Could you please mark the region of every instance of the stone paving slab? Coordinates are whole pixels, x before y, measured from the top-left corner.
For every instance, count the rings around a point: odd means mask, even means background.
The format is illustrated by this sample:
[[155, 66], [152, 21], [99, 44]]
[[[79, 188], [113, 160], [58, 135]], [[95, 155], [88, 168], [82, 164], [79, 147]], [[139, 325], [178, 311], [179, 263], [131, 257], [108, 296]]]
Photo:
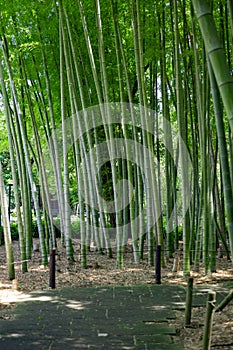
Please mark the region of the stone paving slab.
[[177, 286], [139, 285], [140, 286], [121, 287], [67, 288], [31, 293], [28, 299], [21, 302], [13, 312], [16, 318], [8, 320], [0, 320], [0, 349], [9, 350], [33, 350], [93, 349], [142, 350], [156, 349], [177, 350], [183, 349], [182, 345], [173, 344], [171, 335], [175, 335], [175, 328], [169, 327], [168, 319], [176, 317], [172, 309], [184, 304], [185, 298], [185, 289]]

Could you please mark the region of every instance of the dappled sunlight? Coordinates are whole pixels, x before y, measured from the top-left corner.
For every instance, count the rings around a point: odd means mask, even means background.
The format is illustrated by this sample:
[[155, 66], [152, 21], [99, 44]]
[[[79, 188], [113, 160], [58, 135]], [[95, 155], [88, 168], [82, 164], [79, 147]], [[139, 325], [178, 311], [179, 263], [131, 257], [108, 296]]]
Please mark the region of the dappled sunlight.
[[44, 271], [46, 272], [50, 269], [49, 268], [48, 266], [40, 265], [38, 266], [36, 266], [30, 269], [30, 271], [42, 271], [40, 272]]
[[78, 310], [83, 310], [86, 308], [84, 307], [93, 303], [90, 302], [82, 302], [74, 300], [68, 300], [65, 304], [65, 306], [71, 309]]
[[186, 308], [185, 307], [185, 302], [184, 301], [182, 302], [174, 302], [172, 303], [173, 307], [174, 307], [178, 309]]
[[[191, 270], [190, 275], [194, 280], [194, 285], [203, 285], [208, 284], [215, 285], [221, 284], [225, 282], [233, 282], [233, 271], [231, 262], [224, 259], [219, 259], [219, 265], [224, 265], [225, 271], [222, 266], [217, 267], [217, 271], [212, 273], [206, 274], [204, 268], [200, 266], [200, 270], [198, 272]], [[165, 269], [162, 269], [162, 283], [163, 281], [163, 276], [166, 283], [179, 285], [186, 286], [188, 277], [184, 276], [183, 271], [181, 270], [177, 272], [173, 272], [166, 267]]]
[[224, 322], [221, 324], [219, 325], [223, 327], [223, 328], [228, 327], [230, 327], [232, 330], [233, 332], [233, 320], [231, 321]]
[[75, 300], [66, 300], [66, 299], [61, 297], [61, 298], [56, 295], [55, 296], [51, 290], [51, 295], [45, 294], [45, 292], [44, 291], [34, 292], [30, 294], [18, 291], [13, 289], [11, 284], [6, 284], [0, 283], [0, 303], [3, 305], [15, 304], [29, 302], [39, 302], [43, 303], [47, 302], [66, 306], [68, 308], [76, 310], [82, 310], [86, 308], [84, 307], [92, 303], [87, 301], [86, 302], [82, 302]]
[[43, 295], [35, 297], [34, 295], [29, 295], [28, 297], [26, 296], [25, 298], [23, 297], [16, 301], [19, 302], [36, 301], [45, 302], [49, 302], [53, 301], [53, 296], [43, 296]]
[[148, 309], [156, 311], [165, 309], [170, 308], [168, 306], [164, 305], [152, 305], [154, 306], [146, 307], [146, 310], [148, 307]]
[[11, 288], [11, 285], [5, 285], [1, 284], [0, 289], [0, 303], [3, 304], [10, 304], [18, 302], [20, 302], [31, 299], [31, 296], [28, 294], [15, 290]]
[[0, 301], [2, 304], [15, 303], [19, 303], [31, 301], [50, 302], [59, 302], [56, 300], [54, 300], [54, 296], [53, 295], [49, 296], [41, 294], [37, 295], [33, 294], [28, 294], [18, 291], [16, 291], [12, 289], [0, 289]]
[[21, 333], [10, 333], [6, 335], [4, 335], [4, 338], [18, 338], [26, 336], [25, 335]]

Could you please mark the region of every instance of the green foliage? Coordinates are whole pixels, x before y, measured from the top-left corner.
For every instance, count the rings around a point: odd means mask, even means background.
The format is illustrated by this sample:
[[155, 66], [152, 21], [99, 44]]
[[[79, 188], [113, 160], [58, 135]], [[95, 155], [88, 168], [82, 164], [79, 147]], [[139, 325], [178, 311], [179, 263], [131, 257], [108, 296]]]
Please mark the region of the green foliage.
[[[71, 221], [71, 232], [74, 238], [79, 238], [80, 236], [80, 221], [77, 219]], [[53, 221], [53, 225], [54, 223], [55, 230], [57, 233], [57, 235], [60, 230], [60, 219], [58, 218], [54, 218]]]
[[0, 162], [2, 163], [3, 175], [5, 184], [12, 180], [11, 168], [10, 161], [10, 155], [8, 151], [2, 151], [4, 152], [0, 152]]
[[[83, 25], [78, 1], [12, 1], [0, 0], [1, 12], [1, 23], [0, 34], [16, 89], [18, 106], [23, 118], [33, 173], [33, 179], [36, 184], [45, 187], [42, 160], [46, 159], [49, 194], [58, 194], [58, 183], [49, 175], [50, 171], [61, 176], [61, 184], [64, 185], [64, 156], [62, 152], [64, 137], [61, 131], [57, 133], [58, 159], [54, 170], [56, 153], [51, 142], [52, 131], [61, 125], [61, 92], [64, 87], [64, 119], [68, 120], [74, 110], [92, 106], [106, 100], [105, 91], [107, 86], [109, 102], [124, 100], [136, 103], [140, 101], [154, 109], [153, 128], [149, 136], [155, 157], [154, 168], [151, 173], [158, 182], [158, 195], [164, 218], [171, 215], [175, 201], [178, 217], [182, 207], [180, 191], [176, 188], [182, 188], [182, 180], [178, 175], [179, 164], [182, 160], [180, 147], [172, 138], [163, 142], [154, 137], [154, 129], [165, 134], [164, 126], [159, 124], [159, 116], [165, 116], [177, 133], [181, 133], [193, 163], [193, 177], [188, 185], [194, 197], [189, 212], [191, 239], [186, 246], [195, 251], [196, 229], [197, 223], [203, 231], [203, 208], [204, 198], [209, 203], [205, 190], [213, 197], [213, 207], [205, 213], [210, 223], [215, 210], [218, 223], [223, 210], [222, 232], [226, 226], [225, 199], [222, 182], [223, 169], [219, 161], [219, 150], [223, 138], [217, 135], [213, 102], [210, 89], [206, 55], [200, 31], [190, 2], [142, 1], [124, 2], [116, 0], [100, 1], [103, 41], [102, 51], [95, 2], [82, 1], [82, 11], [87, 27]], [[91, 207], [91, 203], [79, 194], [78, 168], [86, 174], [86, 190], [96, 190], [105, 201], [112, 201], [116, 198], [113, 168], [116, 173], [115, 182], [131, 178], [133, 189], [131, 203], [118, 213], [104, 213], [101, 224], [103, 229], [131, 219], [146, 205], [153, 189], [145, 182], [148, 163], [142, 169], [131, 161], [123, 163], [120, 159], [113, 159], [111, 165], [107, 148], [101, 154], [102, 163], [96, 175], [97, 179], [91, 187], [86, 161], [90, 152], [103, 142], [109, 141], [109, 136], [103, 124], [84, 133], [81, 141], [77, 140], [77, 149], [70, 147], [67, 153], [69, 180], [69, 204], [73, 210], [79, 201]], [[232, 22], [227, 3], [213, 1], [213, 10], [222, 43], [227, 53], [228, 67], [232, 68], [232, 45], [231, 36]], [[0, 124], [0, 160], [3, 166], [6, 191], [12, 178], [4, 111], [1, 105]], [[124, 129], [121, 123], [111, 124], [113, 138], [127, 138], [144, 147], [147, 143], [142, 127], [141, 115], [139, 114], [136, 128], [129, 125]], [[2, 50], [0, 50], [3, 72], [13, 126], [17, 129], [17, 121], [10, 76]], [[232, 134], [228, 129], [228, 121], [224, 120], [223, 131], [229, 151], [227, 155], [231, 170], [233, 157]], [[94, 211], [90, 210], [88, 219], [100, 226], [101, 208], [95, 208], [96, 217], [92, 217]], [[81, 223], [77, 220], [71, 223], [72, 234], [79, 237]], [[12, 239], [18, 239], [17, 222], [11, 225]], [[185, 237], [185, 227], [178, 226], [179, 240]], [[37, 223], [33, 220], [32, 231], [33, 237], [38, 237]], [[17, 131], [13, 143], [21, 147], [20, 136]], [[168, 155], [166, 141], [174, 148], [174, 154]], [[64, 80], [62, 84], [60, 67], [64, 59]], [[35, 139], [39, 140], [43, 155], [40, 155]], [[76, 120], [86, 118], [83, 113], [77, 114]], [[220, 73], [222, 64], [218, 61], [216, 71]], [[59, 236], [59, 219], [54, 222]], [[21, 202], [24, 188], [19, 188]], [[208, 167], [210, 176], [203, 177]], [[25, 162], [24, 155], [17, 164]], [[63, 14], [63, 25], [58, 17]], [[177, 117], [182, 117], [182, 123], [178, 123]], [[224, 90], [228, 84], [220, 84]], [[93, 55], [93, 62], [90, 56], [90, 48]], [[211, 50], [212, 54], [216, 54], [218, 50]], [[32, 190], [28, 185], [27, 194]], [[220, 192], [218, 201], [216, 190]], [[65, 193], [62, 186], [60, 193]], [[161, 226], [167, 227], [165, 221]], [[87, 41], [84, 32], [89, 36]]]
[[12, 240], [16, 240], [17, 241], [19, 240], [18, 229], [18, 224], [16, 223], [12, 223], [10, 224], [11, 234]]
[[[18, 224], [16, 223], [12, 223], [10, 224], [11, 236], [12, 240], [17, 241], [19, 240], [18, 228]], [[4, 241], [3, 228], [4, 227], [0, 226], [0, 243], [1, 245], [4, 244]]]
[[77, 238], [80, 237], [80, 221], [78, 220], [74, 221], [72, 221], [71, 224], [71, 231], [73, 235], [73, 237]]
[[[17, 241], [19, 240], [18, 225], [18, 223], [17, 222], [13, 222], [10, 224], [11, 236], [12, 240]], [[37, 223], [34, 219], [32, 222], [32, 237], [35, 238], [39, 238]], [[3, 227], [1, 225], [0, 227], [0, 242], [4, 243], [3, 231]], [[43, 224], [44, 226], [44, 223]]]
[[[1, 137], [0, 148], [0, 154], [5, 153], [7, 153], [8, 147], [8, 142], [6, 130], [5, 120], [5, 116], [0, 112], [0, 133]], [[2, 161], [2, 157], [0, 155], [0, 157]]]

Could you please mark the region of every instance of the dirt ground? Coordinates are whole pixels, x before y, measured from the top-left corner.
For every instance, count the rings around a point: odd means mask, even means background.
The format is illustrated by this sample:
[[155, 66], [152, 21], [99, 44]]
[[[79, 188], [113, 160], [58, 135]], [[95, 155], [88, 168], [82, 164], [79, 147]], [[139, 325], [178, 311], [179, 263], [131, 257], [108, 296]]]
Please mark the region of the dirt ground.
[[[60, 288], [66, 286], [76, 287], [104, 285], [116, 285], [151, 284], [155, 283], [155, 268], [147, 265], [145, 253], [145, 261], [139, 264], [135, 264], [133, 260], [133, 255], [130, 248], [126, 253], [124, 261], [125, 267], [121, 270], [116, 269], [116, 259], [110, 259], [105, 255], [99, 255], [95, 250], [88, 253], [87, 259], [88, 265], [87, 269], [82, 269], [80, 261], [80, 243], [74, 241], [75, 261], [73, 264], [68, 264], [65, 255], [65, 249], [59, 246], [59, 254], [56, 263], [56, 288]], [[7, 277], [5, 250], [5, 246], [0, 246], [0, 318], [6, 319], [10, 316], [6, 313], [4, 316], [4, 311], [14, 307], [17, 296], [33, 291], [48, 289], [49, 277], [49, 268], [41, 265], [41, 261], [40, 252], [33, 252], [33, 257], [28, 263], [28, 273], [22, 274], [20, 270], [19, 242], [14, 242], [14, 253], [16, 276], [15, 280], [9, 281]], [[197, 350], [202, 349], [202, 339], [204, 327], [206, 307], [194, 307], [192, 310], [192, 321], [190, 327], [184, 327], [184, 310], [176, 311], [177, 319], [168, 321], [177, 329], [177, 335], [173, 341], [183, 343], [185, 349], [190, 350], [194, 349]], [[214, 314], [214, 319], [211, 343], [211, 349], [233, 349], [233, 303], [231, 302], [223, 311]], [[233, 290], [233, 268], [232, 263], [223, 258], [217, 260], [217, 272], [213, 273], [209, 276], [205, 276], [202, 269], [197, 273], [192, 272], [191, 275], [194, 279], [194, 285], [223, 286]], [[176, 284], [186, 286], [187, 282], [181, 271], [176, 272], [172, 272], [173, 260], [167, 262], [167, 267], [162, 269], [162, 284]]]

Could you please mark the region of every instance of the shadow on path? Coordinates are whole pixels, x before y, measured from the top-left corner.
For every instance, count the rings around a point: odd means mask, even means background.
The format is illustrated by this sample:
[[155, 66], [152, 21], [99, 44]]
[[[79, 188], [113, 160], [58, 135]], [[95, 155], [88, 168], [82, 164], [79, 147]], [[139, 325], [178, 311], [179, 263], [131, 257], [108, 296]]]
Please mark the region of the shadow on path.
[[88, 288], [66, 288], [58, 290], [52, 290], [33, 293], [19, 299], [17, 306], [12, 312], [16, 317], [8, 320], [0, 320], [1, 333], [0, 340], [0, 349], [11, 350], [21, 349], [25, 350], [86, 349], [136, 349], [176, 350], [183, 349], [182, 345], [173, 344], [171, 336], [176, 334], [175, 329], [169, 326], [168, 319], [175, 318], [173, 309], [184, 308], [185, 291], [183, 287], [163, 285], [138, 285], [125, 287], [119, 286]]

